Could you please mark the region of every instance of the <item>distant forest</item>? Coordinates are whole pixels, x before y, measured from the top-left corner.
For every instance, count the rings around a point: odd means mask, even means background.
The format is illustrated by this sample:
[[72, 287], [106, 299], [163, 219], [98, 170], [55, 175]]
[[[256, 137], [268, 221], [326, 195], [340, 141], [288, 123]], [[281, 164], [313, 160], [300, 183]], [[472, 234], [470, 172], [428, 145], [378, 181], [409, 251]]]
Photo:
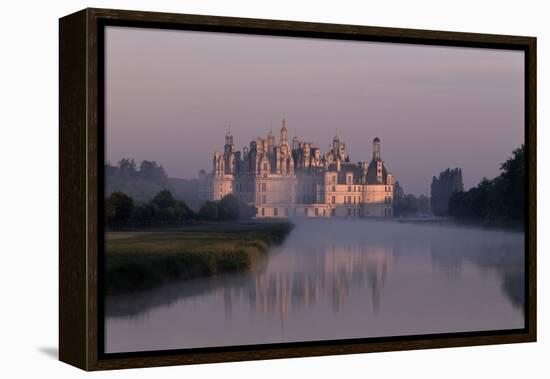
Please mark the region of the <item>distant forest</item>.
[[108, 196], [115, 192], [121, 192], [126, 194], [135, 200], [145, 202], [153, 198], [156, 194], [165, 189], [169, 190], [175, 198], [186, 203], [193, 211], [198, 211], [202, 203], [199, 198], [198, 193], [198, 179], [190, 179], [170, 178], [162, 166], [153, 161], [144, 160], [138, 165], [133, 159], [125, 158], [118, 162], [116, 166], [107, 163], [105, 166], [105, 195]]

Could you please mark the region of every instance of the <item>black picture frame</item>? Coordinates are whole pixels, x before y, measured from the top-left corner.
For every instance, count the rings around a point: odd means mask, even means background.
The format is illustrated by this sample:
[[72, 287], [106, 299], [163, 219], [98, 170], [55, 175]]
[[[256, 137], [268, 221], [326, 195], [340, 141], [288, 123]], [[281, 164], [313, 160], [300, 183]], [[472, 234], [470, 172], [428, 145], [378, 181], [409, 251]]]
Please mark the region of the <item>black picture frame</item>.
[[[536, 342], [536, 65], [536, 38], [530, 37], [481, 34], [298, 22], [89, 8], [59, 19], [59, 73], [60, 183], [59, 318], [59, 359], [84, 370], [96, 370], [311, 356], [510, 343]], [[102, 268], [103, 244], [104, 152], [103, 111], [103, 50], [104, 28], [108, 25], [280, 36], [451, 46], [520, 50], [525, 52], [525, 103], [526, 199], [527, 207], [525, 249], [525, 328], [512, 330], [341, 340], [164, 351], [103, 354], [103, 272]]]

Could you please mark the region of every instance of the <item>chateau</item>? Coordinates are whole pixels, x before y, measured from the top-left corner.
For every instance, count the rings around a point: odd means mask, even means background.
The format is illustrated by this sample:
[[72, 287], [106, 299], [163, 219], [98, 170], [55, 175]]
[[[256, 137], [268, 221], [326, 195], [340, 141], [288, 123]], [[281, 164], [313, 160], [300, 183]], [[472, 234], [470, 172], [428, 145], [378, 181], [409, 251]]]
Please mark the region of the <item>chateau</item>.
[[283, 118], [278, 145], [271, 131], [265, 139], [258, 138], [240, 151], [236, 150], [231, 132], [226, 133], [223, 153], [216, 151], [214, 155], [212, 172], [208, 174], [203, 170], [199, 173], [200, 197], [204, 200], [219, 200], [230, 193], [247, 204], [255, 206], [257, 218], [315, 217], [391, 217], [393, 212], [393, 198], [394, 178], [387, 170], [381, 158], [381, 142], [377, 136], [373, 141], [373, 153], [370, 162], [351, 163], [345, 149], [345, 143], [335, 136], [326, 154], [322, 154], [320, 149], [308, 142], [301, 141], [295, 136], [289, 144], [286, 122]]

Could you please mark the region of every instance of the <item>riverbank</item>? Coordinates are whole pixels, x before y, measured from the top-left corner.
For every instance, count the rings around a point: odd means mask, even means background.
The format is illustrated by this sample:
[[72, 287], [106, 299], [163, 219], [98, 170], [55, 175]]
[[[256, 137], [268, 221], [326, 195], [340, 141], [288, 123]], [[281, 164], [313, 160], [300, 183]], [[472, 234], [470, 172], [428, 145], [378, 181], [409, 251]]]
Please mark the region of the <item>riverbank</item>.
[[139, 231], [107, 232], [105, 244], [105, 289], [107, 294], [136, 291], [150, 288], [178, 280], [248, 269], [252, 267], [255, 259], [268, 251], [271, 246], [281, 244], [294, 227], [290, 223], [272, 222], [248, 223], [215, 223], [167, 231]]

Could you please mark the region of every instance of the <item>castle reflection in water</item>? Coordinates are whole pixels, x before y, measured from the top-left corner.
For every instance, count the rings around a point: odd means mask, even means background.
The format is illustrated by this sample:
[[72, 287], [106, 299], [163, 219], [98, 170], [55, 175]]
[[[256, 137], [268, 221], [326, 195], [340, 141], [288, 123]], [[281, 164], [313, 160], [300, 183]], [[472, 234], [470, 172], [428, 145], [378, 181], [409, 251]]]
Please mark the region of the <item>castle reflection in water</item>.
[[289, 267], [305, 267], [301, 264], [293, 264], [290, 260], [300, 259], [295, 256], [286, 256], [282, 259], [273, 260], [267, 267], [258, 270], [252, 283], [244, 287], [226, 287], [215, 290], [215, 296], [223, 296], [226, 317], [231, 318], [232, 308], [235, 304], [249, 303], [252, 312], [267, 315], [277, 315], [283, 323], [289, 312], [299, 312], [302, 308], [313, 307], [322, 301], [331, 305], [334, 311], [339, 311], [345, 304], [347, 295], [354, 289], [364, 292], [364, 296], [371, 302], [374, 311], [378, 311], [382, 290], [387, 273], [391, 270], [394, 263], [393, 249], [361, 245], [326, 244], [325, 246], [311, 249], [304, 258], [309, 268], [307, 271], [289, 270]]

